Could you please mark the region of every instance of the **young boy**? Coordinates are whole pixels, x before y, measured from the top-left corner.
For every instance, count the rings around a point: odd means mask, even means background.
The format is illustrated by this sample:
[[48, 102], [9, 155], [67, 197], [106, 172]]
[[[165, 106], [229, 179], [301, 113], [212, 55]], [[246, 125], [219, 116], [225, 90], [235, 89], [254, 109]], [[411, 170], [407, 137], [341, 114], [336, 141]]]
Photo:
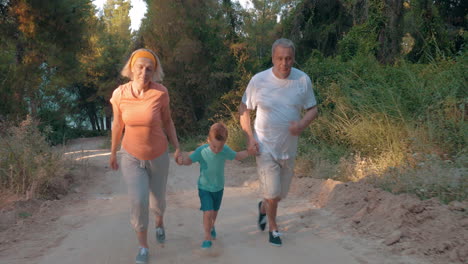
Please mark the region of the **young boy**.
[[199, 196], [203, 213], [203, 223], [205, 235], [201, 247], [203, 249], [211, 248], [212, 244], [212, 240], [216, 239], [215, 221], [220, 207], [224, 189], [224, 165], [226, 160], [241, 160], [247, 158], [248, 154], [246, 150], [238, 152], [233, 151], [229, 146], [225, 145], [228, 135], [228, 131], [225, 125], [220, 123], [216, 123], [211, 126], [208, 137], [208, 143], [199, 147], [189, 155], [185, 152], [176, 160], [179, 165], [190, 165], [195, 162], [200, 162], [200, 175], [198, 181]]

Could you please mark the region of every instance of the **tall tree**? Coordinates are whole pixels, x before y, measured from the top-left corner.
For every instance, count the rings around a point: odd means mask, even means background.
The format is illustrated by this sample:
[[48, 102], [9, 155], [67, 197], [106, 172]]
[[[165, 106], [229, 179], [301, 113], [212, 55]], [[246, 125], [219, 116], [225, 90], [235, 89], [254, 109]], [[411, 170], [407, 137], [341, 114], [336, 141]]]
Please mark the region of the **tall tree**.
[[139, 39], [140, 44], [153, 50], [160, 56], [166, 76], [164, 82], [170, 93], [175, 123], [180, 133], [192, 131], [198, 127], [198, 121], [206, 119], [206, 112], [210, 105], [223, 94], [232, 88], [232, 72], [234, 60], [230, 54], [229, 43], [225, 43], [226, 37], [236, 39], [235, 30], [227, 30], [226, 24], [229, 23], [231, 29], [236, 27], [236, 17], [227, 15], [222, 10], [233, 11], [229, 7], [229, 3], [212, 0], [208, 1], [187, 0], [183, 1], [162, 0], [148, 2], [147, 18], [143, 21]]
[[[82, 67], [87, 77], [80, 79], [69, 88], [76, 99], [73, 104], [77, 119], [83, 120], [82, 115], [86, 116], [89, 124], [93, 130], [99, 130], [110, 129], [112, 112], [109, 100], [113, 90], [123, 81], [119, 76], [119, 71], [123, 66], [124, 58], [128, 56], [132, 41], [132, 34], [130, 30], [130, 19], [129, 17], [130, 5], [129, 1], [117, 0], [107, 0], [99, 17], [92, 28], [91, 47], [88, 51], [82, 58]], [[103, 121], [105, 118], [105, 125]]]
[[[87, 21], [92, 14], [93, 7], [90, 1], [84, 0], [73, 1], [69, 0], [61, 1], [51, 1], [18, 0], [14, 1], [2, 1], [1, 6], [2, 14], [6, 15], [2, 19], [2, 26], [6, 24], [7, 35], [2, 35], [2, 40], [11, 44], [6, 46], [13, 56], [5, 56], [10, 62], [7, 77], [9, 91], [16, 95], [15, 101], [20, 105], [24, 105], [33, 116], [37, 116], [42, 107], [46, 107], [43, 100], [43, 96], [55, 92], [61, 85], [73, 80], [79, 67], [78, 57], [81, 52], [85, 51], [88, 45], [86, 30]], [[4, 109], [5, 113], [12, 114], [13, 109]]]

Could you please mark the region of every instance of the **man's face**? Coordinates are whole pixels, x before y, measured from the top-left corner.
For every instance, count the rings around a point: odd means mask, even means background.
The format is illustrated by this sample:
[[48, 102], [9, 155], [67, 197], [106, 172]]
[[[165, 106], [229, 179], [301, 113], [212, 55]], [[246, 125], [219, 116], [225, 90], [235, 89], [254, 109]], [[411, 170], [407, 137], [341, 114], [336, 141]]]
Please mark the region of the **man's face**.
[[281, 79], [284, 79], [288, 77], [291, 71], [292, 66], [294, 62], [294, 54], [292, 48], [288, 48], [281, 46], [276, 46], [274, 50], [272, 58], [273, 68], [273, 72], [275, 76]]

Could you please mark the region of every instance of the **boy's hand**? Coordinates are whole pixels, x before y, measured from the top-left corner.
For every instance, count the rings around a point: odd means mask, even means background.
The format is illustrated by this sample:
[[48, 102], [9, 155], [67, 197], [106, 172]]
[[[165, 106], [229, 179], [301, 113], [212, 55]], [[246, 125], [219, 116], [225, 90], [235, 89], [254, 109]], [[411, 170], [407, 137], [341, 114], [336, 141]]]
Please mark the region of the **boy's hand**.
[[183, 155], [178, 155], [180, 156], [177, 156], [175, 160], [178, 165], [183, 165]]

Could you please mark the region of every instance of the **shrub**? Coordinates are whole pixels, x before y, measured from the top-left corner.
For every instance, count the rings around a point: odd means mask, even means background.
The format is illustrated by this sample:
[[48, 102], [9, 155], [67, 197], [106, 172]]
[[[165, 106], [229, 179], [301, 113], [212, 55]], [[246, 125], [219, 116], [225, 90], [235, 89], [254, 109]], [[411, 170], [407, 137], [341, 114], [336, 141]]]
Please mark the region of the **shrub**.
[[27, 119], [17, 126], [3, 124], [1, 128], [0, 149], [0, 188], [21, 195], [25, 195], [29, 198], [35, 197], [36, 195], [49, 197], [55, 195], [53, 192], [61, 192], [61, 185], [65, 183], [65, 177], [67, 170], [61, 158], [60, 154], [52, 151], [45, 138], [38, 130], [39, 123], [28, 116]]

